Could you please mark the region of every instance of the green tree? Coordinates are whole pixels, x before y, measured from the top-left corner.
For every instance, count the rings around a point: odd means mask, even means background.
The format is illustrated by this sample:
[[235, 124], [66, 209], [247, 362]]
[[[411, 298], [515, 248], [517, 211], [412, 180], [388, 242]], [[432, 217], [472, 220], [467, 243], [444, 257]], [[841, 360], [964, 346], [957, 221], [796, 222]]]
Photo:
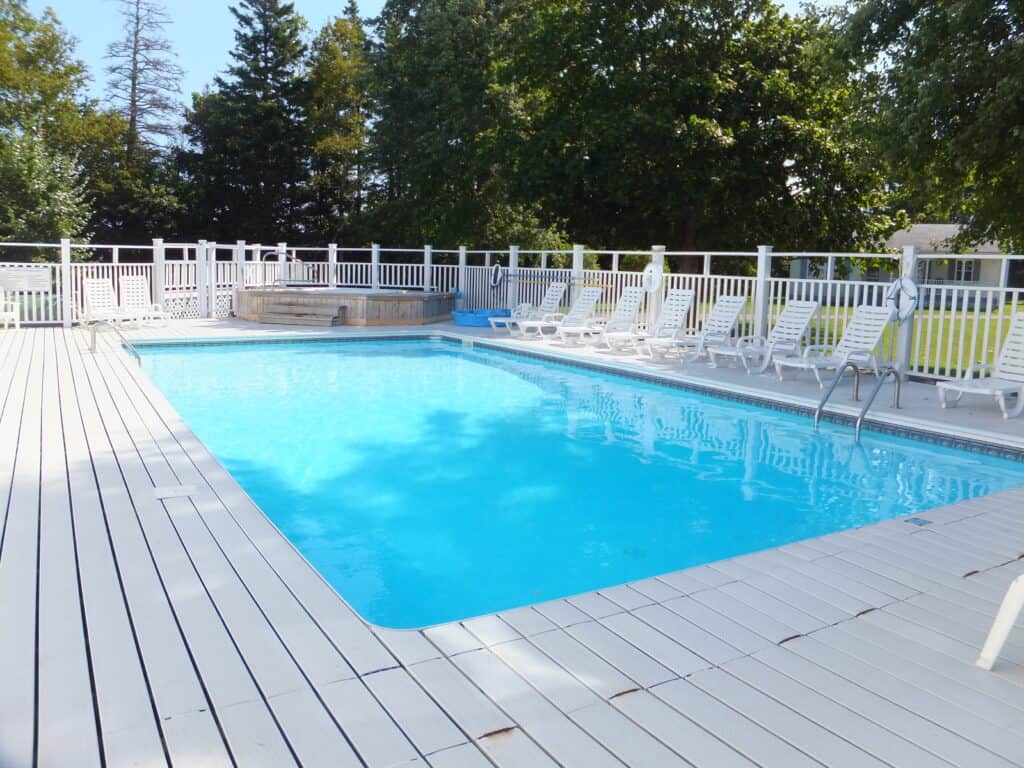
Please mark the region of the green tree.
[[84, 108], [81, 93], [86, 74], [82, 64], [73, 58], [73, 43], [50, 10], [38, 18], [29, 13], [21, 0], [0, 0], [0, 118], [0, 239], [52, 242], [62, 237], [82, 237], [86, 233], [89, 210], [85, 197], [83, 173], [78, 161], [76, 138], [81, 134]]
[[303, 119], [305, 88], [301, 73], [306, 48], [302, 40], [304, 22], [291, 3], [274, 0], [243, 0], [230, 9], [236, 20], [235, 43], [231, 56], [233, 62], [225, 76], [216, 78], [213, 91], [194, 95], [192, 108], [187, 111], [184, 131], [189, 147], [178, 158], [184, 178], [184, 195], [191, 214], [184, 226], [218, 239], [244, 238], [266, 242], [303, 239], [302, 212], [308, 190], [309, 137]]
[[766, 241], [779, 247], [808, 249], [851, 248], [871, 230], [870, 202], [879, 182], [842, 125], [848, 103], [849, 73], [826, 57], [832, 32], [820, 19], [784, 16], [769, 0], [703, 0], [693, 3], [633, 2], [609, 5], [555, 0], [513, 0], [503, 7], [493, 92], [501, 98], [500, 125], [487, 137], [516, 189], [515, 199], [540, 201], [546, 215], [565, 220], [573, 240], [606, 245], [665, 243], [684, 249], [735, 249]]
[[515, 240], [525, 246], [549, 247], [565, 241], [551, 220], [545, 220], [534, 201], [511, 199], [509, 183], [484, 137], [498, 130], [497, 103], [491, 93], [491, 69], [496, 29], [495, 3], [484, 0], [389, 0], [378, 22], [377, 35], [379, 43], [374, 52], [375, 90], [378, 114], [374, 132], [374, 150], [381, 181], [373, 225], [404, 243], [441, 242], [471, 242], [484, 246], [505, 245]]
[[86, 227], [89, 217], [89, 208], [85, 199], [85, 185], [76, 158], [61, 153], [48, 146], [37, 133], [26, 132], [0, 133], [0, 241], [53, 243], [64, 237], [87, 238]]
[[312, 44], [307, 73], [308, 99], [306, 106], [306, 124], [311, 145], [310, 207], [306, 217], [308, 229], [327, 241], [342, 242], [353, 234], [354, 223], [365, 206], [364, 194], [371, 171], [368, 155], [369, 123], [372, 106], [368, 92], [370, 72], [367, 56], [367, 40], [355, 6], [352, 2], [345, 18], [334, 18], [319, 33]]
[[872, 124], [877, 157], [890, 172], [896, 197], [916, 215], [957, 220], [966, 225], [960, 245], [995, 239], [1014, 252], [1024, 249], [1024, 220], [1019, 202], [1024, 196], [1024, 8], [1019, 2], [994, 2], [990, 0], [859, 0], [851, 6], [845, 25], [847, 46], [840, 53], [853, 59], [863, 72], [862, 85], [871, 98], [865, 112], [876, 117]]

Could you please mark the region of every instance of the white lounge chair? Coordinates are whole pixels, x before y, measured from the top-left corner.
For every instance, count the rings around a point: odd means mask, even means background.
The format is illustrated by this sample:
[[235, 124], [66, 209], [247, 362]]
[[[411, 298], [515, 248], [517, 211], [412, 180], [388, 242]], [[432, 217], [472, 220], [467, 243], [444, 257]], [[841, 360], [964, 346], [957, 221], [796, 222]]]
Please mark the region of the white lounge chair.
[[874, 352], [893, 316], [893, 310], [886, 306], [860, 305], [855, 308], [853, 316], [844, 328], [842, 336], [836, 345], [812, 345], [807, 347], [802, 354], [789, 357], [775, 357], [773, 361], [779, 381], [783, 380], [783, 370], [789, 367], [798, 371], [809, 370], [814, 374], [820, 388], [824, 386], [820, 373], [824, 370], [840, 370], [847, 362], [854, 363], [859, 369], [870, 369], [879, 376], [879, 364]]
[[[964, 394], [978, 395], [994, 397], [1005, 419], [1018, 416], [1024, 411], [1024, 313], [1015, 313], [1012, 317], [1008, 333], [995, 365], [972, 365], [961, 379], [939, 382], [937, 386], [941, 407], [956, 406]], [[1016, 402], [1011, 408], [1007, 404], [1007, 399], [1016, 394]], [[948, 393], [956, 393], [952, 400], [947, 399]], [[988, 377], [982, 375], [989, 371]], [[979, 378], [975, 378], [975, 373], [979, 374]]]
[[602, 336], [602, 341], [612, 350], [624, 351], [637, 346], [648, 339], [673, 339], [685, 331], [695, 292], [688, 289], [669, 289], [651, 333], [643, 334], [632, 330], [622, 331], [606, 331]]
[[155, 320], [166, 321], [166, 315], [160, 303], [152, 303], [149, 282], [145, 276], [137, 275], [120, 277], [121, 311], [126, 315], [138, 321]]
[[136, 318], [123, 311], [117, 302], [111, 281], [105, 278], [84, 278], [83, 282], [84, 300], [84, 318], [86, 323], [107, 322], [128, 322]]
[[594, 338], [599, 345], [607, 332], [629, 332], [634, 330], [637, 314], [642, 303], [646, 292], [643, 287], [628, 287], [623, 289], [612, 315], [605, 324], [593, 324], [568, 326], [564, 324], [557, 329], [558, 336], [565, 343], [575, 343], [588, 338]]
[[603, 292], [603, 288], [595, 287], [585, 287], [580, 292], [567, 314], [553, 313], [539, 320], [523, 320], [517, 321], [517, 325], [524, 337], [533, 338], [542, 338], [545, 330], [550, 330], [557, 332], [562, 327], [590, 327], [595, 307]]
[[789, 300], [767, 336], [745, 336], [738, 339], [735, 345], [709, 345], [708, 352], [712, 366], [717, 367], [721, 358], [726, 358], [740, 361], [748, 374], [753, 372], [755, 366], [758, 373], [763, 373], [770, 365], [775, 354], [780, 352], [784, 355], [799, 355], [804, 335], [819, 306], [817, 301]]
[[[7, 293], [4, 288], [0, 287], [0, 321], [2, 321], [4, 330], [7, 330], [9, 324], [12, 324], [16, 330], [20, 328], [20, 302], [15, 298], [9, 298]], [[12, 293], [12, 297], [18, 295]]]
[[645, 342], [645, 349], [652, 357], [658, 354], [664, 355], [673, 350], [692, 350], [692, 360], [704, 354], [706, 347], [711, 344], [725, 345], [729, 343], [740, 314], [747, 302], [747, 298], [743, 296], [724, 295], [719, 297], [705, 321], [702, 329], [687, 329], [670, 337], [652, 338]]
[[557, 312], [560, 306], [566, 287], [565, 282], [552, 282], [548, 286], [540, 303], [535, 307], [528, 302], [519, 304], [513, 311], [510, 317], [495, 317], [489, 318], [492, 329], [496, 330], [500, 327], [506, 327], [510, 334], [514, 334], [519, 320], [540, 320]]

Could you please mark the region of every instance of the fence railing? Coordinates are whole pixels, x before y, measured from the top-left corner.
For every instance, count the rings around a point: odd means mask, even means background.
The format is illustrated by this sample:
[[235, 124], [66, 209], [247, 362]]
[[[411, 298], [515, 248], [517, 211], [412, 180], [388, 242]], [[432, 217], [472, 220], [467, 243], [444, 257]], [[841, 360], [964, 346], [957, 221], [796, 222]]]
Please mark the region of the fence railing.
[[[0, 243], [0, 286], [6, 300], [19, 302], [21, 321], [27, 325], [74, 324], [84, 315], [84, 280], [97, 278], [109, 280], [117, 292], [122, 278], [129, 275], [146, 277], [154, 300], [173, 318], [227, 317], [233, 312], [238, 289], [288, 284], [367, 289], [458, 292], [463, 308], [510, 307], [522, 301], [537, 305], [551, 281], [563, 281], [570, 287], [563, 302], [567, 305], [583, 285], [603, 288], [597, 316], [608, 317], [625, 287], [644, 285], [643, 271], [619, 269], [623, 261], [664, 266], [667, 260], [686, 264], [690, 272], [665, 272], [660, 292], [648, 293], [638, 321], [641, 328], [650, 324], [668, 289], [687, 288], [696, 293], [689, 323], [698, 328], [721, 295], [745, 296], [748, 302], [736, 335], [765, 334], [789, 299], [814, 300], [821, 307], [804, 340], [809, 344], [837, 344], [856, 305], [883, 305], [887, 300], [891, 276], [932, 275], [940, 265], [970, 260], [976, 280], [966, 282], [937, 277], [920, 283], [917, 310], [902, 329], [893, 323], [879, 351], [918, 377], [941, 379], [962, 376], [972, 365], [994, 363], [1014, 311], [1024, 311], [1024, 289], [1009, 286], [1010, 266], [1024, 255], [920, 254], [910, 247], [901, 254], [777, 253], [767, 246], [739, 252], [671, 252], [659, 247], [640, 251], [592, 251], [579, 246], [561, 251], [438, 249], [341, 248], [335, 245], [318, 248], [255, 244], [168, 243], [158, 240], [146, 246], [75, 244], [65, 240], [58, 244]], [[865, 257], [885, 266], [886, 279], [863, 279], [850, 265]], [[495, 264], [502, 266], [501, 280], [492, 285]], [[29, 253], [34, 261], [16, 256]]]

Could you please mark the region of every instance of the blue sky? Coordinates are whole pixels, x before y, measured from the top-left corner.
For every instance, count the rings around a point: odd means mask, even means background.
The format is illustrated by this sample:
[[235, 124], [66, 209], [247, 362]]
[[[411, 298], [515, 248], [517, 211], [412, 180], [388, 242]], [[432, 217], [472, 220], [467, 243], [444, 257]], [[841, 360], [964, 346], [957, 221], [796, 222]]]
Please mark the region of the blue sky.
[[[178, 54], [178, 61], [186, 73], [182, 83], [183, 101], [187, 101], [191, 92], [200, 91], [225, 67], [233, 42], [233, 18], [229, 12], [230, 0], [163, 0], [172, 22], [166, 31]], [[28, 7], [37, 15], [49, 6], [54, 10], [64, 25], [78, 40], [77, 55], [88, 64], [94, 79], [91, 88], [93, 95], [102, 97], [105, 81], [103, 57], [108, 44], [120, 34], [120, 23], [117, 0], [28, 0]], [[317, 29], [328, 19], [343, 12], [345, 0], [293, 0], [296, 8], [308, 21], [312, 29]], [[362, 16], [374, 16], [378, 14], [384, 0], [359, 0]], [[797, 11], [801, 0], [783, 0], [783, 6], [792, 11]]]

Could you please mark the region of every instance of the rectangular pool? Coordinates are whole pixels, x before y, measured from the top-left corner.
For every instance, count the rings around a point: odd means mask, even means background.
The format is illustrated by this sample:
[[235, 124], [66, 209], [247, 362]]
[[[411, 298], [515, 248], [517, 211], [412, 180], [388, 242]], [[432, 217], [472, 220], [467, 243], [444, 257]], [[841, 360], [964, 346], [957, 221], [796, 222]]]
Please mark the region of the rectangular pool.
[[297, 548], [365, 619], [381, 625], [410, 629], [588, 591], [930, 508], [1024, 484], [1024, 464], [869, 431], [854, 445], [851, 427], [826, 424], [815, 435], [809, 418], [580, 368], [442, 341], [389, 340], [140, 347], [145, 370], [194, 431]]

